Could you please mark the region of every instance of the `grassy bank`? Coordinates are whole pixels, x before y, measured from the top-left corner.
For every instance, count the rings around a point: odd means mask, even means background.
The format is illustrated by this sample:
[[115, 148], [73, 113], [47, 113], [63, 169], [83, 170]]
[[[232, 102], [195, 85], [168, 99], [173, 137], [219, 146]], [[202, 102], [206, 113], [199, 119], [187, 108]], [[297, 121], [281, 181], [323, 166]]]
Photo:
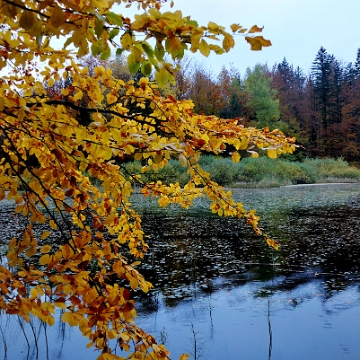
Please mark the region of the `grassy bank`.
[[[202, 156], [201, 163], [204, 170], [210, 172], [213, 180], [224, 186], [233, 187], [276, 187], [286, 185], [343, 182], [356, 182], [360, 181], [360, 170], [350, 165], [345, 161], [341, 159], [307, 159], [301, 162], [297, 162], [279, 159], [272, 159], [265, 157], [261, 157], [257, 159], [251, 158], [245, 158], [236, 164], [231, 161], [231, 159], [212, 156]], [[177, 160], [170, 160], [168, 164], [162, 169], [156, 172], [149, 174], [143, 174], [148, 181], [153, 181], [160, 180], [167, 183], [172, 182], [179, 182], [181, 186], [187, 182], [188, 178], [186, 171]], [[125, 165], [130, 173], [141, 173], [141, 165], [138, 161]]]

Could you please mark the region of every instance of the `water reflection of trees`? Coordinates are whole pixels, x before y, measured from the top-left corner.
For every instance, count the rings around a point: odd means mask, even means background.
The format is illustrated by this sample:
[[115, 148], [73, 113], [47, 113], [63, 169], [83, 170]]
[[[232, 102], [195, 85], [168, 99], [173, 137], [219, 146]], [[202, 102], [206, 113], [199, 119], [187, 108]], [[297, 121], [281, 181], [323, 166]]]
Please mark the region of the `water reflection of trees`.
[[[53, 341], [49, 341], [48, 329], [49, 328], [47, 324], [35, 318], [31, 317], [30, 322], [26, 322], [19, 316], [16, 317], [2, 313], [0, 316], [0, 334], [1, 338], [0, 345], [1, 352], [3, 355], [3, 359], [14, 359], [14, 352], [18, 359], [21, 353], [22, 359], [31, 360], [35, 359], [48, 360], [52, 358], [49, 353], [49, 349], [55, 347]], [[61, 358], [66, 336], [66, 331], [70, 329], [65, 324], [61, 322], [61, 312], [59, 312], [59, 316], [56, 334], [55, 338], [57, 350], [56, 358]]]
[[[240, 278], [248, 278], [264, 281], [268, 280], [272, 275], [274, 264], [277, 264], [276, 273], [285, 276], [310, 271], [335, 277], [337, 281], [327, 282], [327, 287], [345, 286], [349, 278], [358, 278], [358, 269], [360, 257], [360, 240], [358, 236], [359, 226], [360, 210], [346, 205], [339, 208], [319, 208], [293, 211], [287, 210], [280, 230], [284, 234], [281, 249], [278, 253], [266, 246], [261, 239], [254, 237], [249, 229], [240, 221], [236, 219], [210, 217], [162, 216], [150, 215], [144, 218], [145, 231], [150, 235], [149, 241], [151, 252], [144, 264], [145, 271], [156, 287], [163, 290], [166, 295], [178, 297], [186, 296], [186, 287], [197, 285], [206, 290], [211, 286], [211, 280], [219, 276], [226, 277], [236, 275]], [[275, 225], [268, 218], [265, 223], [270, 228]], [[280, 221], [278, 216], [275, 223]]]
[[[351, 258], [350, 264], [342, 264], [342, 268], [332, 266], [332, 252], [326, 261], [312, 266], [307, 265], [308, 260], [317, 255], [321, 246], [311, 246], [303, 257], [298, 257], [299, 261], [293, 262], [289, 255], [303, 250], [303, 245], [314, 240], [309, 229], [299, 233], [296, 239], [279, 253], [275, 253], [264, 244], [262, 239], [250, 238], [251, 232], [241, 223], [234, 219], [169, 217], [164, 221], [163, 217], [152, 216], [144, 220], [144, 225], [151, 237], [149, 242], [151, 251], [143, 264], [148, 276], [156, 284], [156, 289], [147, 296], [139, 294], [141, 306], [138, 310], [142, 313], [153, 314], [158, 312], [163, 294], [167, 305], [175, 306], [184, 299], [194, 302], [197, 297], [206, 295], [210, 300], [212, 295], [219, 290], [240, 287], [255, 281], [258, 285], [251, 295], [255, 298], [264, 298], [268, 303], [269, 359], [271, 358], [272, 344], [272, 333], [271, 322], [273, 311], [273, 294], [283, 294], [288, 297], [286, 305], [289, 309], [298, 307], [304, 302], [316, 296], [323, 302], [324, 312], [332, 311], [327, 306], [327, 301], [358, 282], [357, 270], [352, 270], [355, 259]], [[31, 324], [22, 323], [24, 332], [19, 324], [19, 333], [23, 334], [23, 347], [28, 352], [26, 359], [48, 359], [49, 355], [44, 346], [48, 340], [47, 328], [38, 322]], [[6, 359], [12, 342], [8, 330], [8, 326], [3, 315], [0, 331], [0, 341]], [[317, 283], [317, 294], [305, 294], [293, 297], [292, 293], [310, 283]], [[57, 344], [59, 357], [66, 342], [65, 335], [65, 325], [59, 320], [59, 337]], [[306, 216], [315, 216], [315, 212], [307, 215], [297, 214], [297, 223], [304, 221]], [[325, 236], [323, 242], [327, 247], [340, 246], [340, 241], [328, 243]], [[353, 217], [348, 224], [343, 217], [341, 226], [346, 229], [352, 226]], [[341, 221], [330, 226], [336, 235]], [[43, 357], [39, 357], [39, 349], [36, 345], [42, 343]], [[346, 247], [342, 250], [351, 254], [351, 250]], [[209, 305], [209, 317], [212, 318], [212, 309]], [[349, 241], [356, 247], [357, 239]], [[296, 247], [297, 240], [302, 246]], [[330, 230], [325, 230], [330, 237]], [[51, 348], [50, 340], [47, 348]], [[305, 236], [305, 232], [311, 234]], [[313, 226], [312, 221], [308, 222]]]

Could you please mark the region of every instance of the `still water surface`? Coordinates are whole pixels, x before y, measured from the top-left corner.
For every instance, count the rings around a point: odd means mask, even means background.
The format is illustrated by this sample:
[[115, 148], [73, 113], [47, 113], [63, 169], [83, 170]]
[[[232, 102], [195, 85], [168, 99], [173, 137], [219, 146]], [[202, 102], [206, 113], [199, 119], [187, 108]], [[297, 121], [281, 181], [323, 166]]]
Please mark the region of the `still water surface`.
[[[208, 211], [206, 202], [200, 200], [193, 211], [188, 214], [175, 207], [170, 210], [157, 209], [152, 201], [134, 197], [134, 205], [140, 207], [144, 217], [144, 227], [149, 236], [150, 251], [143, 264], [143, 270], [156, 287], [150, 296], [138, 298], [138, 324], [165, 343], [176, 360], [183, 351], [190, 353], [192, 359], [225, 359], [230, 360], [271, 359], [358, 360], [360, 356], [360, 277], [359, 273], [360, 245], [359, 229], [360, 219], [360, 185], [333, 185], [285, 187], [278, 189], [258, 189], [234, 190], [234, 196], [252, 208], [257, 208], [267, 232], [282, 242], [281, 250], [277, 252], [270, 249], [239, 220], [213, 217]], [[51, 328], [34, 321], [31, 326], [9, 316], [2, 316], [0, 326], [0, 355], [5, 359], [45, 359], [94, 360], [98, 354], [85, 347], [88, 342], [73, 328], [69, 328], [58, 322]]]

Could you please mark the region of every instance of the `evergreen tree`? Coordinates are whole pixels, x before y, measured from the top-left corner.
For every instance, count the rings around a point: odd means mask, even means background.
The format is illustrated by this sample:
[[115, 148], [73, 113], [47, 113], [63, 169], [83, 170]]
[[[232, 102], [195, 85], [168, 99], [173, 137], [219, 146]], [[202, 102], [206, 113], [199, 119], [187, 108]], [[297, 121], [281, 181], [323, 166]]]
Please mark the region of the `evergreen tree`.
[[304, 91], [304, 87], [306, 79], [306, 78], [302, 70], [298, 65], [293, 73], [293, 88], [299, 95], [299, 97], [301, 93], [302, 95]]
[[346, 64], [346, 65], [343, 70], [343, 78], [344, 84], [345, 82], [347, 86], [353, 86], [357, 76], [356, 75], [356, 70], [351, 61], [350, 63]]
[[293, 87], [293, 71], [292, 66], [290, 66], [285, 57], [284, 57], [283, 61], [277, 66], [277, 70], [281, 77], [283, 86], [280, 90], [287, 92]]
[[264, 65], [257, 64], [252, 71], [249, 67], [246, 72], [246, 77], [244, 82], [246, 91], [248, 95], [249, 99], [246, 105], [252, 112], [250, 120], [255, 126], [262, 128], [268, 126], [273, 129], [274, 123], [279, 119], [280, 115], [279, 104], [279, 100], [275, 98], [276, 94], [276, 90], [271, 88], [272, 79], [267, 76]]
[[343, 102], [342, 89], [344, 77], [344, 72], [342, 67], [339, 61], [335, 60], [332, 64], [332, 83], [330, 95], [331, 115], [331, 123], [340, 123], [342, 118], [341, 113], [342, 104]]
[[357, 78], [360, 76], [360, 47], [357, 51], [356, 60], [354, 66], [354, 71]]
[[325, 48], [321, 47], [313, 63], [311, 76], [314, 87], [314, 104], [315, 108], [314, 110], [319, 112], [320, 116], [321, 123], [324, 130], [326, 131], [328, 124], [329, 102], [329, 98], [331, 90], [331, 64], [334, 58], [328, 54]]

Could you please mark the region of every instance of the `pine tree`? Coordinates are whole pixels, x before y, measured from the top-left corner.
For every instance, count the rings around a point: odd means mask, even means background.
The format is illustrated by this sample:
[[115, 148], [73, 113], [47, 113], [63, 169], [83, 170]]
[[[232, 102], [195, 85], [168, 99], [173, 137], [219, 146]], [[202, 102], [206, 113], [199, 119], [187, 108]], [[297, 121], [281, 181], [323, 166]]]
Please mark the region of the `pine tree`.
[[272, 79], [267, 76], [264, 65], [257, 64], [252, 71], [249, 67], [246, 72], [246, 78], [244, 82], [246, 91], [248, 93], [249, 99], [246, 105], [253, 113], [251, 121], [259, 128], [268, 126], [271, 128], [274, 123], [279, 120], [280, 115], [279, 104], [279, 100], [275, 98], [276, 94], [276, 90], [271, 88]]
[[313, 63], [311, 76], [314, 87], [314, 91], [315, 99], [314, 98], [315, 111], [318, 111], [320, 114], [320, 118], [323, 129], [326, 131], [328, 124], [329, 103], [329, 99], [331, 88], [331, 64], [333, 57], [328, 54], [325, 48], [321, 47]]
[[358, 78], [360, 75], [360, 47], [357, 51], [357, 53], [356, 60], [354, 66], [354, 70], [356, 78]]
[[332, 108], [331, 111], [332, 119], [332, 123], [340, 123], [342, 119], [341, 112], [342, 105], [343, 101], [342, 90], [344, 78], [344, 72], [340, 62], [335, 60], [332, 65], [332, 79], [331, 94], [330, 103]]
[[293, 87], [293, 71], [292, 66], [290, 66], [285, 57], [284, 57], [283, 61], [277, 66], [277, 70], [281, 77], [283, 86], [280, 90], [287, 92]]

